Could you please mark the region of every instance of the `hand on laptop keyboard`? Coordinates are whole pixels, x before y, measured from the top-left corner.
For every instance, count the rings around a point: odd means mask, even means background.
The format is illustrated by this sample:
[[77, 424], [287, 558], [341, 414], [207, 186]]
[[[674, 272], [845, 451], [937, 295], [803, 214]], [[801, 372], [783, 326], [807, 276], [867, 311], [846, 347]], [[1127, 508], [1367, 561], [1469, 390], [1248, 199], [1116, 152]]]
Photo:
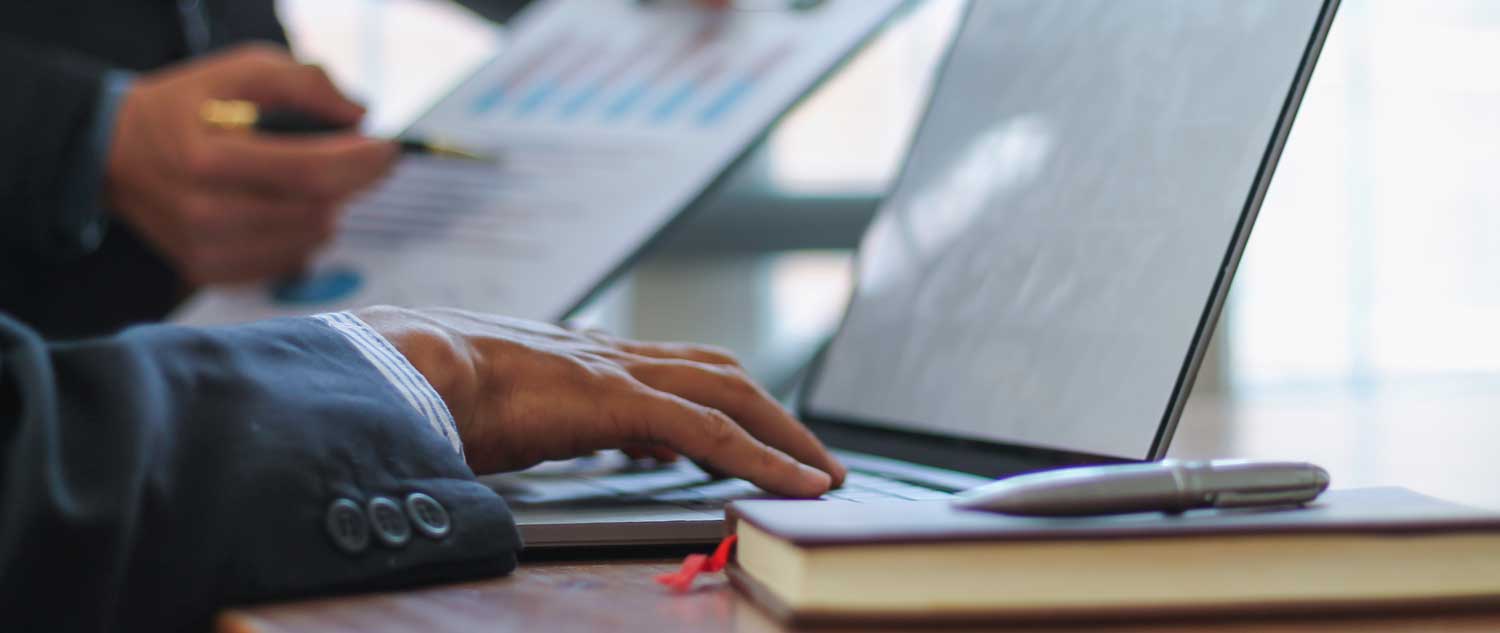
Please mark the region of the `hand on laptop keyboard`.
[[590, 332], [576, 332], [546, 324], [456, 310], [381, 308], [360, 309], [356, 315], [388, 339], [437, 390], [453, 414], [470, 468], [479, 474], [523, 468], [545, 460], [570, 458], [609, 448], [645, 448], [652, 453], [677, 452], [715, 472], [745, 479], [773, 493], [795, 497], [817, 497], [841, 483], [846, 471], [815, 436], [748, 377], [733, 358], [717, 350], [699, 346], [628, 341]]

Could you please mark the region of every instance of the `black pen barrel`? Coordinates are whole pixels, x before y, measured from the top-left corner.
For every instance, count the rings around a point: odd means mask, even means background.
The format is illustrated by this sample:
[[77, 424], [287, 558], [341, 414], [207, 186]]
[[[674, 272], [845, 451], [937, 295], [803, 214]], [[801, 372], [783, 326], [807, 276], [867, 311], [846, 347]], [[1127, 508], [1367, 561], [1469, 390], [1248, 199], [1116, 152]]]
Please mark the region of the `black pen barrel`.
[[257, 131], [280, 134], [308, 134], [335, 133], [347, 131], [352, 127], [337, 125], [304, 113], [288, 109], [264, 109], [259, 112], [255, 125]]

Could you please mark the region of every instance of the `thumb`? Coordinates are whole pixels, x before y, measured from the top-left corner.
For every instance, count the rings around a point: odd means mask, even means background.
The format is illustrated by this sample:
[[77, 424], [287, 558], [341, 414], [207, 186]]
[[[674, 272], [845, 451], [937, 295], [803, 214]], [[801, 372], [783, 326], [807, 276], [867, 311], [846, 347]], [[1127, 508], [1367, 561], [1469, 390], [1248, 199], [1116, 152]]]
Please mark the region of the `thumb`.
[[239, 97], [255, 102], [264, 107], [290, 108], [340, 126], [354, 126], [361, 120], [365, 112], [363, 107], [343, 95], [327, 74], [320, 67], [299, 63], [284, 53], [276, 55], [260, 55], [243, 75]]

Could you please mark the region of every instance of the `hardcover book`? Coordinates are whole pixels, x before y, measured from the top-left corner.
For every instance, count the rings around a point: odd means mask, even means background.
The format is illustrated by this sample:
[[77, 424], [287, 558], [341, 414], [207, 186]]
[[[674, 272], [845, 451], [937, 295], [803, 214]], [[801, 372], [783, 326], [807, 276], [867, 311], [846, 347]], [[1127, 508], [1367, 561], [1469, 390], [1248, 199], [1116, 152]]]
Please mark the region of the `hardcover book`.
[[732, 582], [779, 617], [792, 622], [1099, 619], [1447, 606], [1500, 606], [1500, 514], [1437, 500], [1398, 487], [1331, 491], [1306, 507], [1192, 511], [1177, 515], [1150, 513], [1084, 518], [1027, 518], [953, 508], [945, 501], [855, 503], [831, 501], [740, 501], [728, 506], [731, 530], [738, 536], [738, 550], [729, 571]]

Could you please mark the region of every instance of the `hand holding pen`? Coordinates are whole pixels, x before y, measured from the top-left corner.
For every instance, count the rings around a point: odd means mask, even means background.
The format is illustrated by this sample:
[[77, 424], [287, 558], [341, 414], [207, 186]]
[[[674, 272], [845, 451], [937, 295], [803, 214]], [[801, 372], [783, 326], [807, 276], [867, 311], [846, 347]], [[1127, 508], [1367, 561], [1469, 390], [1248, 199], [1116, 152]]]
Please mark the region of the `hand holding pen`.
[[[231, 131], [253, 131], [259, 133], [278, 135], [305, 135], [353, 133], [355, 128], [293, 108], [263, 108], [251, 101], [239, 100], [209, 99], [200, 110], [200, 116], [207, 125]], [[497, 162], [497, 158], [451, 145], [428, 140], [411, 138], [393, 139], [403, 153], [425, 155], [479, 162]]]
[[[262, 280], [298, 271], [321, 245], [332, 237], [340, 209], [350, 197], [384, 177], [402, 151], [397, 143], [351, 133], [365, 114], [363, 108], [342, 95], [321, 69], [299, 63], [279, 47], [256, 45], [236, 48], [135, 77], [124, 90], [117, 110], [104, 167], [102, 205], [142, 237], [189, 285]], [[301, 112], [339, 128], [337, 133], [295, 136], [249, 133], [228, 133], [202, 121], [200, 110], [213, 99], [233, 99]]]

